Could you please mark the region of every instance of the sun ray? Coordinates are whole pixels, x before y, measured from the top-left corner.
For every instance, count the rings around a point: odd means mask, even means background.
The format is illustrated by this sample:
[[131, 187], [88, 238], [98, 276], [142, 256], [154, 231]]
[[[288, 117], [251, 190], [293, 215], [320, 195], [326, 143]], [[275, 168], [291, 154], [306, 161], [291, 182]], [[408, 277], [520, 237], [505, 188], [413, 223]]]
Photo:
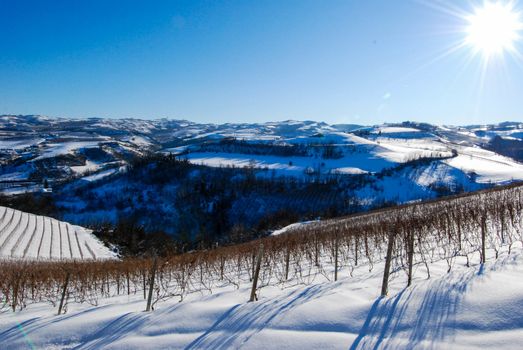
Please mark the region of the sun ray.
[[413, 69], [404, 76], [399, 78], [398, 81], [399, 82], [406, 80], [412, 76], [427, 68], [436, 63], [450, 56], [455, 53], [460, 51], [465, 45], [463, 42], [456, 42], [441, 52], [435, 55], [430, 59], [424, 62], [417, 67]]
[[517, 67], [523, 71], [523, 56], [519, 54], [520, 55], [516, 56], [518, 58], [514, 60], [514, 61]]
[[477, 95], [477, 100], [475, 106], [475, 117], [477, 118], [479, 115], [483, 97], [485, 82], [487, 74], [490, 57], [486, 56], [487, 57], [484, 57], [481, 63], [480, 70], [480, 76], [479, 87]]
[[477, 89], [477, 107], [479, 112], [488, 77], [497, 69], [497, 75], [502, 75], [501, 79], [511, 80], [507, 65], [509, 60], [514, 61], [519, 68], [523, 69], [523, 55], [520, 51], [518, 45], [522, 38], [523, 24], [523, 13], [515, 0], [484, 0], [479, 3], [475, 1], [468, 1], [468, 6], [459, 8], [458, 6], [448, 2], [420, 0], [415, 1], [448, 16], [458, 20], [458, 22], [445, 28], [443, 35], [459, 35], [458, 43], [454, 44], [440, 53], [434, 55], [419, 67], [412, 70], [408, 76], [428, 67], [452, 54], [469, 51], [458, 74], [453, 79], [454, 83], [458, 76], [476, 61], [478, 62], [477, 81], [476, 85]]
[[437, 1], [427, 0], [417, 0], [415, 1], [419, 3], [426, 7], [431, 8], [441, 13], [447, 14], [457, 18], [460, 19], [467, 15], [468, 13], [464, 10], [460, 8], [449, 3], [441, 4], [443, 3], [438, 3]]
[[468, 54], [465, 59], [458, 71], [454, 76], [450, 85], [450, 87], [453, 87], [463, 75], [467, 69], [468, 68], [469, 68], [474, 59], [474, 55], [470, 54]]
[[485, 1], [482, 7], [475, 8], [473, 13], [464, 18], [467, 22], [465, 42], [471, 47], [474, 53], [481, 55], [489, 60], [491, 56], [502, 56], [506, 52], [510, 52], [515, 50], [515, 42], [520, 38], [519, 33], [523, 27], [519, 12], [515, 11], [511, 2], [508, 3]]
[[520, 39], [520, 32], [523, 28], [520, 12], [515, 10], [517, 4], [513, 1], [500, 1], [484, 0], [480, 7], [469, 2], [471, 10], [464, 9], [450, 3], [444, 3], [437, 1], [415, 0], [419, 3], [427, 7], [460, 20], [461, 24], [446, 29], [444, 34], [460, 34], [464, 37], [440, 53], [433, 56], [418, 67], [411, 71], [407, 76], [414, 74], [463, 49], [471, 48], [471, 55], [467, 61], [472, 61], [475, 56], [481, 56], [481, 82], [484, 83], [489, 63], [494, 62], [494, 58], [503, 60], [506, 53], [510, 54], [518, 60], [523, 62], [522, 56], [514, 44]]

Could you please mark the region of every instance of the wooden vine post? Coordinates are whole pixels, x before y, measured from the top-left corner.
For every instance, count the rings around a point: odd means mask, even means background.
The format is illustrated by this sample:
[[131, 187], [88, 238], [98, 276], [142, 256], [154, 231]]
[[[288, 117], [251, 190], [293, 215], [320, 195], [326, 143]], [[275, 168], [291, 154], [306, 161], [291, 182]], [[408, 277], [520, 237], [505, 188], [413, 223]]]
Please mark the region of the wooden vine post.
[[67, 293], [67, 290], [70, 278], [70, 272], [67, 272], [65, 279], [65, 280], [62, 291], [61, 298], [59, 305], [58, 314], [59, 316], [62, 312]]
[[408, 244], [407, 242], [408, 265], [408, 279], [407, 286], [411, 286], [412, 282], [413, 268], [414, 245], [415, 242], [414, 237], [414, 232], [409, 232], [407, 235]]
[[148, 312], [151, 311], [152, 299], [154, 287], [156, 273], [157, 267], [157, 258], [155, 254], [153, 261], [153, 263], [151, 271], [151, 276], [149, 282], [149, 287], [148, 294], [146, 311]]
[[253, 281], [249, 302], [251, 302], [257, 300], [256, 292], [258, 283], [259, 275], [263, 253], [263, 243], [260, 245], [256, 261], [256, 265], [254, 273]]
[[285, 253], [285, 281], [287, 281], [288, 280], [290, 264], [290, 249], [291, 248], [287, 247]]
[[395, 233], [391, 232], [388, 237], [388, 242], [385, 266], [382, 285], [381, 296], [383, 297], [387, 295], [388, 291], [388, 283], [390, 271], [392, 255], [393, 251], [394, 239], [394, 234]]
[[486, 260], [486, 234], [487, 228], [486, 221], [486, 217], [484, 214], [481, 219], [481, 245], [482, 243], [481, 250], [481, 264], [484, 264]]
[[334, 280], [335, 281], [339, 280], [338, 279], [338, 264], [339, 246], [339, 235], [337, 231], [335, 233], [335, 253], [334, 251], [335, 258], [334, 256], [335, 261]]

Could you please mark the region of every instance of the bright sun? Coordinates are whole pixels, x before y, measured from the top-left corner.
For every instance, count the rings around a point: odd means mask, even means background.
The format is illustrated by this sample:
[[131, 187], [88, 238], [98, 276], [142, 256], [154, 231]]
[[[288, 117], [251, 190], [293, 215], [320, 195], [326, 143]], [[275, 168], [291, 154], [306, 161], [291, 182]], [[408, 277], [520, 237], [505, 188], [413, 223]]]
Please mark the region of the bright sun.
[[513, 51], [515, 42], [520, 38], [519, 31], [523, 29], [523, 25], [520, 19], [520, 13], [515, 12], [511, 3], [503, 4], [499, 2], [485, 2], [483, 7], [475, 9], [474, 13], [467, 17], [468, 22], [466, 43], [474, 48], [475, 52], [480, 52], [487, 58], [493, 55], [498, 55], [502, 54], [506, 51]]

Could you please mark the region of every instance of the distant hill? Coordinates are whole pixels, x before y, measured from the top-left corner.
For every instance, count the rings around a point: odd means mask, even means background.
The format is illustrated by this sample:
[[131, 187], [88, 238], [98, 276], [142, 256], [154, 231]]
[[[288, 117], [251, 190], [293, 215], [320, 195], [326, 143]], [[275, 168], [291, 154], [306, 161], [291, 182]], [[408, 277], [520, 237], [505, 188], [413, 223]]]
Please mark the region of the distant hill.
[[[43, 116], [25, 116], [5, 115], [0, 117], [0, 186], [0, 193], [13, 194], [29, 191], [42, 191], [44, 179], [52, 183], [60, 183], [76, 179], [93, 181], [125, 171], [131, 159], [153, 152], [186, 154], [190, 162], [212, 166], [252, 166], [256, 168], [274, 170], [280, 175], [299, 177], [318, 169], [323, 175], [373, 173], [385, 167], [418, 157], [437, 156], [443, 157], [454, 149], [458, 156], [455, 160], [442, 163], [467, 173], [475, 173], [479, 182], [504, 182], [523, 178], [521, 166], [512, 160], [521, 160], [521, 146], [523, 138], [523, 123], [507, 122], [493, 125], [453, 126], [441, 126], [412, 122], [371, 126], [348, 124], [329, 125], [323, 122], [290, 120], [281, 122], [224, 124], [202, 124], [181, 120], [158, 119], [154, 120], [89, 118], [90, 119], [51, 118]], [[503, 146], [509, 144], [511, 150], [504, 151]], [[304, 156], [294, 160], [290, 158], [296, 156]]]
[[449, 126], [415, 122], [407, 122], [368, 126], [292, 120], [261, 123], [202, 124], [183, 120], [156, 119], [152, 120], [88, 118], [82, 119], [0, 115], [0, 194], [13, 198], [22, 193], [35, 193], [53, 203], [56, 212], [13, 206], [20, 209], [53, 216], [72, 223], [88, 227], [113, 226], [123, 221], [149, 232], [162, 231], [195, 244], [196, 238], [203, 241], [240, 240], [266, 233], [297, 221], [337, 216], [380, 207], [439, 197], [523, 180], [521, 157], [523, 145], [523, 123], [509, 122], [489, 125]]

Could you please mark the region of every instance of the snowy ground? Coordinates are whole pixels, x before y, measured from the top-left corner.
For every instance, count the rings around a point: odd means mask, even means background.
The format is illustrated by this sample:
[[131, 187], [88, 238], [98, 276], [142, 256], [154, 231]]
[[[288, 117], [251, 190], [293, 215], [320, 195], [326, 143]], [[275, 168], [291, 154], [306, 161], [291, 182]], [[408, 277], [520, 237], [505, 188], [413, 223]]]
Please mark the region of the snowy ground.
[[418, 267], [412, 287], [407, 288], [403, 271], [394, 275], [388, 297], [380, 298], [379, 291], [382, 274], [382, 265], [376, 266], [369, 274], [368, 266], [360, 265], [350, 278], [347, 270], [342, 270], [340, 281], [334, 282], [319, 278], [310, 285], [287, 285], [268, 287], [261, 290], [259, 302], [247, 303], [249, 288], [245, 284], [238, 290], [230, 286], [215, 291], [210, 295], [191, 295], [181, 303], [173, 299], [159, 304], [154, 312], [144, 313], [145, 302], [138, 296], [112, 298], [95, 307], [71, 305], [67, 315], [55, 316], [56, 310], [46, 305], [34, 305], [21, 312], [0, 314], [0, 341], [5, 349], [285, 349], [517, 349], [523, 340], [523, 250], [519, 247], [509, 255], [504, 252], [497, 261], [491, 255], [484, 267], [476, 263], [466, 268], [464, 260], [457, 260], [449, 274], [445, 262], [430, 264], [431, 279], [426, 279], [426, 269]]
[[302, 228], [312, 223], [317, 223], [320, 221], [318, 220], [311, 220], [313, 221], [308, 221], [295, 223], [291, 224], [279, 229], [273, 231], [271, 234], [273, 236], [279, 235], [285, 233], [291, 232], [294, 230]]
[[[390, 139], [381, 137], [373, 141], [354, 136], [350, 141], [354, 147], [354, 152], [346, 151], [340, 159], [324, 159], [310, 156], [294, 157], [218, 152], [193, 152], [188, 154], [187, 158], [191, 163], [213, 167], [250, 167], [269, 170], [277, 175], [303, 177], [305, 173], [340, 174], [353, 174], [372, 173], [420, 158], [447, 158], [439, 162], [459, 171], [462, 174], [474, 174], [475, 180], [479, 183], [504, 183], [516, 180], [523, 180], [523, 165], [514, 160], [477, 147], [467, 147], [456, 145], [449, 145], [439, 140], [427, 139]], [[457, 153], [453, 158], [452, 149]], [[434, 178], [432, 182], [438, 180]]]
[[95, 148], [99, 146], [101, 140], [96, 140], [94, 141], [75, 141], [56, 143], [50, 143], [46, 144], [44, 152], [39, 156], [31, 160], [32, 162], [39, 160], [48, 158], [52, 158], [60, 155], [71, 154], [76, 150], [84, 148]]
[[361, 173], [381, 171], [384, 168], [396, 165], [386, 159], [366, 153], [358, 153], [338, 159], [324, 159], [312, 157], [297, 157], [299, 156], [288, 157], [264, 155], [252, 155], [236, 153], [227, 153], [197, 152], [186, 155], [188, 159], [191, 163], [215, 167], [222, 167], [233, 166], [239, 168], [249, 167], [273, 170], [279, 175], [302, 177], [307, 171], [314, 172], [318, 170], [324, 174], [338, 171], [348, 173]]
[[15, 150], [24, 149], [38, 144], [45, 141], [45, 139], [41, 138], [36, 138], [28, 137], [26, 138], [3, 138], [0, 142], [0, 149]]
[[0, 259], [32, 259], [49, 260], [72, 259], [99, 259], [114, 258], [114, 254], [106, 247], [87, 229], [47, 217], [31, 214], [5, 207], [0, 207]]
[[483, 183], [491, 182], [498, 183], [523, 179], [523, 164], [517, 162], [507, 157], [502, 156], [490, 151], [474, 147], [464, 147], [459, 150], [459, 154], [457, 157], [444, 161], [449, 165], [465, 172], [473, 172], [477, 174], [477, 183]]

